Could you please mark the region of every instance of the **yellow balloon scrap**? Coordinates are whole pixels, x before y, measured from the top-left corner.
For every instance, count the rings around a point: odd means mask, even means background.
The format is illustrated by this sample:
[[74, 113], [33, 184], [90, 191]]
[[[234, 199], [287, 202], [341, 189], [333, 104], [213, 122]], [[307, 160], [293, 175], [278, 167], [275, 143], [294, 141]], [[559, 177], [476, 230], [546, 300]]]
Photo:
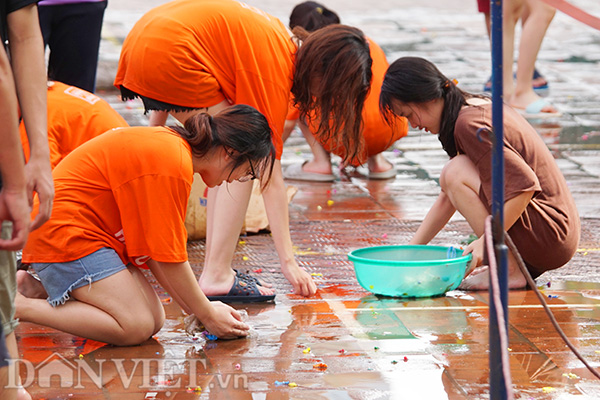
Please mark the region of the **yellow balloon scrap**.
[[542, 390], [544, 393], [550, 393], [556, 391], [556, 389], [552, 387], [543, 387]]
[[332, 200], [328, 200], [327, 203], [328, 206], [332, 206], [334, 203], [334, 201]]
[[312, 348], [308, 347], [307, 348], [303, 350], [303, 353], [307, 354], [308, 353], [312, 350], [310, 349]]

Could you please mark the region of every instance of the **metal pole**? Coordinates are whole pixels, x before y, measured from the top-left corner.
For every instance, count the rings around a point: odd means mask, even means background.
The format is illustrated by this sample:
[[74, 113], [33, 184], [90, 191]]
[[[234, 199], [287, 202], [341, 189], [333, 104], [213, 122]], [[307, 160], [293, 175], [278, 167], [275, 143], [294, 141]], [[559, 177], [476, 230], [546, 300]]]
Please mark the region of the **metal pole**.
[[[504, 244], [504, 215], [503, 211], [504, 203], [504, 169], [503, 146], [503, 47], [502, 7], [503, 0], [491, 0], [492, 95], [493, 152], [492, 157], [492, 198], [493, 234], [495, 254], [498, 265], [498, 277], [500, 289], [500, 296], [507, 325], [508, 317], [508, 256], [507, 248]], [[495, 400], [504, 400], [508, 398], [506, 383], [502, 368], [502, 352], [509, 349], [503, 349], [500, 343], [499, 329], [495, 306], [491, 299], [494, 294], [490, 283], [489, 345], [490, 351], [489, 361], [490, 371], [490, 399]]]

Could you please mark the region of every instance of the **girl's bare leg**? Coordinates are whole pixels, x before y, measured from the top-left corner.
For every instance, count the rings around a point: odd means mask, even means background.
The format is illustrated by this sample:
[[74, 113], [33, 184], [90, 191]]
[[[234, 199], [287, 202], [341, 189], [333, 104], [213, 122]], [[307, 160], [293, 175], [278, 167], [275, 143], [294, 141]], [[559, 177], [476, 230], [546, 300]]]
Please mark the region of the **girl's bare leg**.
[[158, 331], [163, 325], [165, 316], [163, 307], [158, 297], [141, 272], [135, 266], [129, 268], [101, 280], [74, 290], [71, 295], [73, 299], [60, 306], [52, 307], [46, 300], [29, 299], [18, 293], [16, 299], [16, 317], [28, 321], [51, 327], [72, 334], [117, 345], [133, 345], [141, 343]]
[[[556, 10], [548, 5], [537, 0], [525, 0], [527, 7], [528, 13], [527, 17], [524, 21], [519, 48], [519, 54], [517, 63], [516, 84], [511, 97], [507, 97], [510, 105], [520, 108], [524, 108], [541, 98], [534, 91], [532, 87], [532, 82], [536, 60], [546, 32], [555, 14]], [[542, 109], [542, 112], [558, 112], [554, 107], [548, 105]]]
[[513, 71], [514, 55], [515, 30], [519, 19], [522, 13], [524, 5], [524, 0], [507, 0], [503, 2], [503, 87], [503, 91], [504, 99], [510, 99], [514, 91]]
[[302, 169], [305, 171], [327, 175], [332, 173], [331, 159], [330, 154], [317, 140], [313, 135], [309, 128], [305, 123], [298, 121], [298, 125], [310, 148], [313, 155], [313, 159], [304, 164]]
[[[467, 221], [477, 236], [481, 238], [484, 232], [485, 220], [489, 213], [479, 197], [481, 182], [478, 171], [469, 158], [463, 155], [459, 155], [452, 159], [445, 168], [440, 178], [440, 185], [451, 201], [453, 205]], [[486, 290], [489, 286], [488, 267], [484, 266], [476, 269], [462, 281], [461, 288], [467, 290]], [[525, 279], [517, 265], [514, 256], [509, 252], [509, 288], [523, 288], [526, 284]]]
[[377, 155], [369, 157], [367, 162], [368, 164], [368, 168], [370, 172], [384, 172], [395, 167], [384, 157], [382, 153], [375, 154]]
[[[223, 184], [217, 187], [209, 189], [208, 194], [207, 221], [207, 235], [204, 267], [199, 280], [200, 287], [207, 296], [227, 294], [233, 285], [235, 274], [231, 267], [238, 240], [244, 221], [252, 189], [253, 183], [249, 182], [234, 182], [230, 184]], [[273, 290], [263, 286], [258, 286], [261, 293], [267, 295], [274, 294]]]

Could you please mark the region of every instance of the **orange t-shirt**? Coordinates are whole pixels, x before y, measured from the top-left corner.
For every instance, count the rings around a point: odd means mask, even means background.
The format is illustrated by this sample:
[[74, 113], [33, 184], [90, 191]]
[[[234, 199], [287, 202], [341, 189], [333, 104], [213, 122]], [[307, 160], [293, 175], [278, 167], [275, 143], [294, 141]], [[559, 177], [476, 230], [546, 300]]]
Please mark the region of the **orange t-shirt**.
[[283, 150], [281, 137], [287, 111], [288, 97], [291, 89], [294, 58], [296, 46], [290, 38], [290, 33], [278, 19], [260, 10], [240, 2], [229, 0], [177, 0], [159, 6], [146, 13], [134, 26], [124, 41], [114, 84], [118, 87], [122, 86], [140, 95], [156, 100], [184, 107], [195, 108], [210, 107], [226, 99], [233, 104], [246, 104], [254, 107], [265, 115], [273, 131], [273, 140], [279, 159]]
[[[54, 170], [55, 196], [51, 219], [41, 227], [31, 233], [23, 252], [23, 261], [29, 263], [67, 262], [79, 259], [103, 247], [113, 248], [124, 263], [141, 266], [150, 258], [162, 262], [183, 262], [187, 260], [185, 219], [187, 203], [193, 179], [192, 153], [189, 144], [177, 134], [165, 127], [131, 127], [112, 130], [89, 141], [72, 151]], [[33, 214], [37, 213], [38, 205], [36, 201]]]
[[[95, 95], [82, 89], [64, 84], [60, 82], [50, 82], [47, 93], [48, 133], [51, 165], [53, 169], [66, 155], [85, 142], [111, 129], [119, 127], [128, 127], [127, 123], [120, 114], [113, 109], [107, 102]], [[25, 125], [21, 121], [20, 128], [21, 139], [26, 160], [30, 159], [30, 150]]]
[[[366, 99], [362, 113], [363, 125], [364, 151], [360, 158], [360, 164], [366, 162], [368, 158], [384, 151], [394, 142], [407, 135], [408, 131], [408, 123], [405, 117], [399, 117], [396, 121], [394, 128], [388, 125], [383, 118], [380, 112], [379, 105], [379, 99], [382, 85], [385, 74], [389, 65], [384, 52], [376, 43], [367, 38], [369, 44], [372, 61], [372, 81], [370, 91]], [[345, 149], [341, 148], [332, 149], [332, 143], [321, 143], [327, 151], [331, 151], [344, 159], [345, 154]], [[299, 119], [299, 111], [295, 108], [288, 110], [287, 120]], [[312, 120], [308, 127], [314, 132], [318, 124], [318, 120]]]

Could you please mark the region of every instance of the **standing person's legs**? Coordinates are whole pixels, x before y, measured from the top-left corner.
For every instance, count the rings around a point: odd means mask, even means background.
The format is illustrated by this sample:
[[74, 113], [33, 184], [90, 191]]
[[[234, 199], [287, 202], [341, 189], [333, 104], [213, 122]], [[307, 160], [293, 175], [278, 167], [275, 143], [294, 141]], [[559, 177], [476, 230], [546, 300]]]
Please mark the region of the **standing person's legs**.
[[[79, 87], [90, 92], [94, 92], [95, 87], [99, 48], [104, 11], [107, 5], [105, 1], [38, 7], [39, 11], [43, 35], [50, 49], [48, 73], [49, 79], [58, 81]], [[51, 13], [51, 24], [47, 20], [47, 13]], [[45, 31], [48, 27], [52, 30], [49, 34]]]
[[11, 358], [6, 345], [5, 341], [5, 337], [3, 331], [1, 323], [0, 326], [0, 398], [5, 399], [10, 399], [14, 398], [14, 390], [8, 388], [8, 370], [10, 358]]
[[[507, 97], [511, 105], [523, 109], [541, 98], [533, 91], [532, 84], [536, 60], [547, 29], [551, 22], [555, 14], [555, 9], [540, 1], [536, 0], [525, 0], [528, 11], [527, 17], [524, 21], [519, 47], [519, 54], [517, 64], [516, 85], [511, 97]], [[556, 109], [550, 105], [547, 105], [540, 110], [543, 112], [556, 112]]]
[[[16, 339], [14, 331], [18, 323], [15, 317], [15, 297], [17, 289], [16, 282], [16, 260], [14, 252], [0, 250], [0, 318], [2, 325], [2, 332], [8, 352], [9, 358], [16, 360], [19, 356]], [[21, 387], [18, 389], [5, 387], [7, 382], [0, 380], [0, 399], [11, 399], [18, 398], [22, 400], [31, 398], [27, 392]], [[3, 239], [9, 239], [12, 235], [12, 223], [3, 220], [1, 235]], [[2, 367], [4, 359], [0, 361], [0, 376], [8, 372], [9, 368], [18, 368], [18, 364], [10, 364], [6, 367]], [[20, 385], [20, 378], [16, 378], [18, 379], [17, 385]], [[14, 377], [20, 375], [15, 372]], [[2, 358], [7, 357], [2, 353]]]
[[510, 99], [514, 91], [513, 71], [514, 55], [515, 30], [519, 19], [522, 13], [524, 4], [524, 0], [507, 0], [503, 2], [503, 93], [504, 99]]

